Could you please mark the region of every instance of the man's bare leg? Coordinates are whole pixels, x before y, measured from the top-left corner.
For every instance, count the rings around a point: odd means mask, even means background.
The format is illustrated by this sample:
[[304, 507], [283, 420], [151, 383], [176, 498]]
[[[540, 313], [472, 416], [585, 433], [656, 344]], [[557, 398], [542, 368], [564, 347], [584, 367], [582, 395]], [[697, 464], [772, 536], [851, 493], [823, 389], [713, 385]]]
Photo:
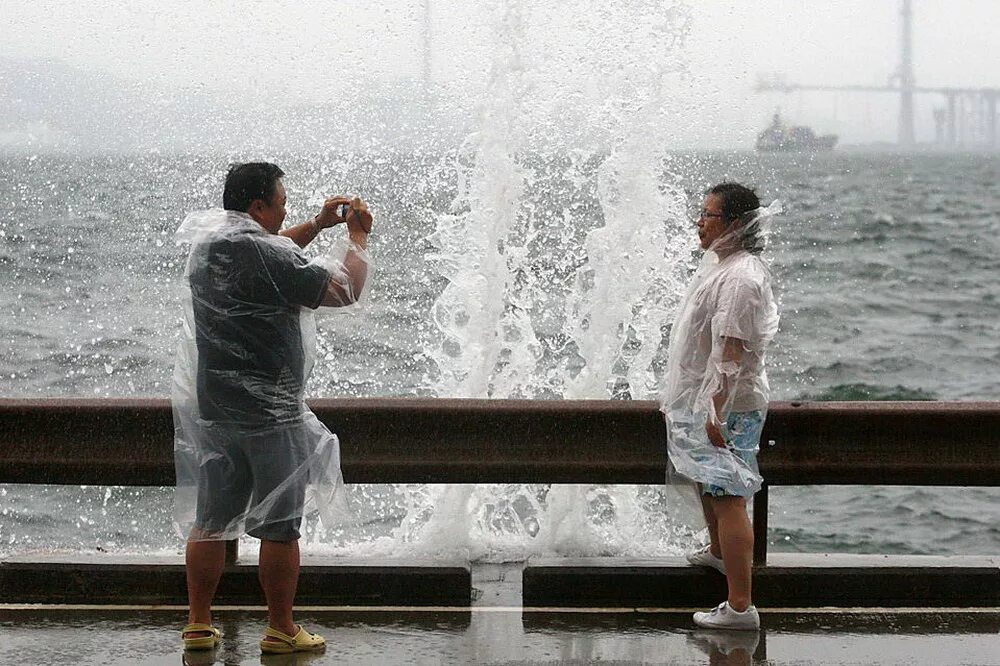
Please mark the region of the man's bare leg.
[[745, 611], [751, 603], [753, 532], [746, 509], [746, 502], [744, 498], [727, 496], [708, 498], [716, 518], [722, 560], [725, 564], [728, 587], [728, 602], [733, 609], [740, 612]]
[[272, 628], [291, 636], [295, 635], [298, 630], [293, 621], [292, 613], [300, 566], [299, 543], [297, 539], [290, 541], [279, 541], [261, 540], [259, 563], [259, 578], [268, 605], [269, 623]]
[[[188, 624], [196, 623], [211, 624], [211, 605], [224, 568], [225, 558], [225, 540], [193, 540], [195, 536], [193, 533], [186, 546], [186, 574], [189, 603]], [[208, 632], [190, 632], [184, 636], [190, 638], [208, 635]]]

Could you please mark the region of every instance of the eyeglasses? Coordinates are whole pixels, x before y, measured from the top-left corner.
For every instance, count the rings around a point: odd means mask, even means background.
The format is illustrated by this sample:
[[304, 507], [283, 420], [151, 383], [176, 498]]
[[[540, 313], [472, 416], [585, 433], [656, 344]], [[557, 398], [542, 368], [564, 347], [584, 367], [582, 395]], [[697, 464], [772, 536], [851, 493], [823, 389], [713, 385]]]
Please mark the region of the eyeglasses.
[[697, 221], [697, 220], [711, 218], [723, 218], [726, 216], [721, 213], [715, 213], [711, 212], [706, 209], [702, 209], [699, 211], [692, 211], [692, 218]]

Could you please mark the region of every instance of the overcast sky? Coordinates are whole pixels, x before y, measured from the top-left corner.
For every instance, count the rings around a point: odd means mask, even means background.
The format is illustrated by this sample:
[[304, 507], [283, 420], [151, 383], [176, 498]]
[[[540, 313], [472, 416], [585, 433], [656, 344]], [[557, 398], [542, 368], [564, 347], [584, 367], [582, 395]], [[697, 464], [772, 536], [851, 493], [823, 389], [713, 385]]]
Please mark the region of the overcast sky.
[[[156, 2], [4, 0], [1, 57], [55, 58], [88, 71], [145, 81], [169, 90], [177, 87], [248, 91], [286, 101], [312, 101], [371, 80], [385, 81], [420, 76], [424, 0], [341, 2], [298, 0], [261, 2], [160, 0]], [[690, 23], [679, 54], [690, 76], [672, 92], [682, 107], [677, 117], [679, 145], [747, 147], [778, 105], [789, 120], [813, 125], [820, 132], [838, 132], [846, 143], [895, 139], [898, 100], [895, 96], [834, 93], [754, 94], [752, 87], [758, 73], [781, 73], [791, 82], [883, 85], [899, 64], [900, 0], [688, 0]], [[1000, 86], [1000, 50], [995, 32], [1000, 24], [1000, 0], [913, 0], [914, 65], [918, 85]], [[649, 1], [619, 0], [620, 12], [600, 1], [564, 3], [565, 16], [555, 16], [549, 2], [520, 0], [526, 68], [531, 68], [573, 41], [579, 48], [606, 49], [603, 61], [634, 68], [646, 56]], [[434, 78], [439, 83], [475, 88], [482, 83], [498, 47], [496, 2], [446, 2], [430, 0]], [[930, 96], [918, 99], [918, 136], [925, 141], [934, 135], [929, 111], [942, 100]], [[628, 25], [602, 26], [599, 14]], [[588, 39], [574, 41], [571, 31], [591, 32]]]

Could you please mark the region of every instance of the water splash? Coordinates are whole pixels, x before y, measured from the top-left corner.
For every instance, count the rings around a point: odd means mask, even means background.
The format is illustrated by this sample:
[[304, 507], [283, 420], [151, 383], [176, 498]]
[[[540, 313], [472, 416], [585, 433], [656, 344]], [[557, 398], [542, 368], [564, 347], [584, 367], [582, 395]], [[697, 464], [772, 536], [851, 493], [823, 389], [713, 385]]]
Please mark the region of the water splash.
[[517, 291], [517, 275], [527, 269], [525, 245], [511, 242], [518, 231], [523, 232], [524, 212], [520, 205], [525, 195], [525, 174], [515, 155], [524, 147], [524, 134], [519, 124], [518, 101], [524, 98], [524, 84], [518, 75], [522, 68], [518, 37], [523, 31], [520, 3], [510, 1], [501, 9], [498, 24], [498, 55], [490, 71], [484, 104], [477, 111], [479, 126], [459, 152], [459, 193], [452, 205], [454, 213], [439, 217], [436, 230], [430, 239], [438, 251], [428, 257], [448, 283], [433, 307], [432, 317], [443, 337], [441, 344], [430, 353], [440, 373], [434, 385], [438, 395], [480, 397], [517, 394], [534, 373], [534, 361], [538, 356], [538, 342]]
[[[677, 177], [666, 168], [670, 113], [669, 78], [684, 75], [681, 51], [688, 17], [684, 5], [644, 2], [576, 14], [573, 6], [561, 14], [520, 2], [495, 4], [497, 49], [475, 129], [459, 154], [460, 191], [451, 214], [438, 217], [430, 259], [448, 283], [432, 308], [442, 341], [430, 353], [438, 372], [430, 381], [436, 395], [449, 397], [562, 398], [654, 397], [656, 390], [655, 364], [663, 348], [663, 336], [680, 296], [694, 240], [685, 217], [686, 197]], [[439, 492], [432, 507], [423, 506], [406, 535], [422, 532], [430, 541], [447, 536], [447, 543], [467, 543], [473, 557], [518, 558], [541, 552], [622, 553], [648, 548], [649, 521], [663, 515], [662, 506], [651, 509], [649, 489], [505, 484]], [[649, 26], [622, 62], [620, 50], [609, 59], [607, 49], [588, 49], [583, 59], [609, 78], [611, 90], [587, 113], [571, 110], [577, 125], [571, 149], [559, 141], [567, 135], [554, 129], [582, 90], [547, 79], [546, 96], [537, 96], [540, 75], [525, 65], [533, 34], [526, 28], [539, 23], [539, 13], [549, 23], [590, 15], [596, 34], [615, 32], [607, 26]], [[584, 54], [571, 50], [546, 61], [546, 67], [574, 69], [573, 57]], [[587, 188], [595, 190], [601, 208], [568, 205]], [[544, 220], [544, 211], [560, 211], [559, 218]], [[565, 200], [561, 208], [550, 199], [561, 194]], [[604, 225], [588, 229], [601, 217]]]

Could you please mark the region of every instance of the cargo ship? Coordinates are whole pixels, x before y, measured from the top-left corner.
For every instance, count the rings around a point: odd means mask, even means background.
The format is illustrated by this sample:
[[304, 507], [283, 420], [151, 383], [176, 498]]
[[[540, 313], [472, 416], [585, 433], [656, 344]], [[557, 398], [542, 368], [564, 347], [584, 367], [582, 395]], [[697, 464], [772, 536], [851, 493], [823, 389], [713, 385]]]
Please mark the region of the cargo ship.
[[756, 150], [763, 152], [827, 151], [833, 149], [838, 139], [838, 135], [816, 135], [811, 128], [804, 126], [788, 126], [783, 123], [779, 113], [775, 113], [770, 126], [758, 135], [756, 143]]

